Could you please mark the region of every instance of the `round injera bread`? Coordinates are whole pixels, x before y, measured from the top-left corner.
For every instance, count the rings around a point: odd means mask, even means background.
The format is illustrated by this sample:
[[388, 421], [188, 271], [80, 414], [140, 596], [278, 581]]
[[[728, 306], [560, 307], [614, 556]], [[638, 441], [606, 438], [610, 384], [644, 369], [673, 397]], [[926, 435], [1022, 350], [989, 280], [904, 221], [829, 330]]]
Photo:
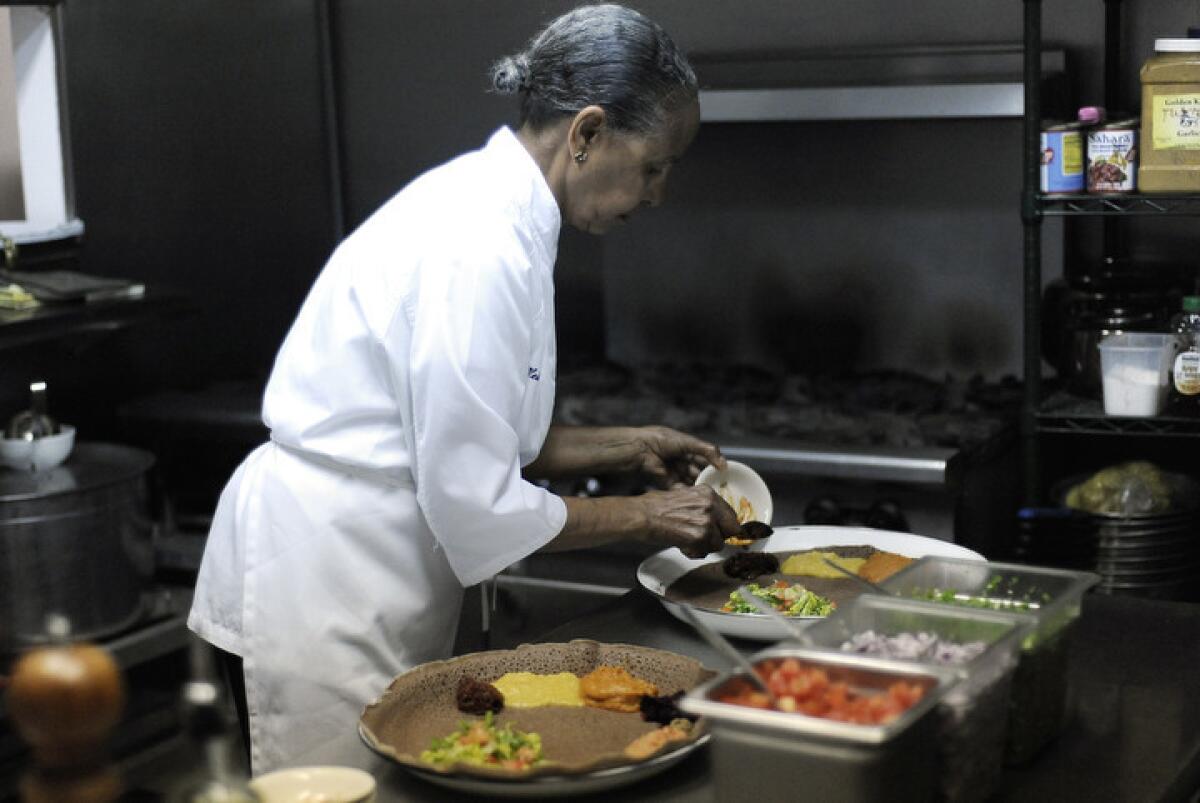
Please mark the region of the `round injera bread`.
[[[456, 688], [462, 676], [490, 683], [509, 672], [555, 673], [571, 672], [582, 677], [602, 665], [624, 667], [630, 674], [654, 684], [660, 695], [689, 690], [716, 674], [692, 658], [641, 646], [575, 640], [567, 643], [527, 644], [514, 649], [480, 652], [424, 664], [397, 676], [380, 698], [365, 708], [360, 720], [360, 735], [371, 749], [402, 764], [426, 771], [463, 773], [485, 777], [522, 778], [558, 774], [581, 774], [608, 767], [637, 763], [623, 755], [623, 748], [640, 735], [658, 729], [659, 724], [644, 721], [639, 713], [621, 713], [589, 707], [550, 706], [502, 711], [494, 717], [498, 726], [511, 722], [519, 730], [540, 734], [545, 764], [523, 771], [463, 764], [441, 767], [420, 761], [419, 756], [434, 740], [452, 733], [462, 721], [482, 718], [460, 712], [456, 705]], [[693, 730], [688, 740], [668, 743], [658, 754], [669, 752], [698, 739], [704, 731], [702, 720]]]
[[[824, 578], [801, 575], [788, 575], [778, 572], [764, 574], [752, 580], [732, 578], [723, 572], [723, 562], [714, 562], [693, 569], [670, 585], [665, 594], [667, 600], [716, 612], [729, 600], [729, 594], [744, 584], [753, 582], [764, 588], [780, 580], [790, 584], [800, 584], [810, 591], [831, 600], [837, 606], [843, 606], [861, 594], [864, 586], [849, 577]], [[830, 552], [844, 558], [868, 558], [878, 550], [868, 545], [843, 545], [839, 546], [824, 546], [774, 553], [782, 565], [788, 557], [813, 551]], [[761, 615], [728, 613], [732, 616]]]

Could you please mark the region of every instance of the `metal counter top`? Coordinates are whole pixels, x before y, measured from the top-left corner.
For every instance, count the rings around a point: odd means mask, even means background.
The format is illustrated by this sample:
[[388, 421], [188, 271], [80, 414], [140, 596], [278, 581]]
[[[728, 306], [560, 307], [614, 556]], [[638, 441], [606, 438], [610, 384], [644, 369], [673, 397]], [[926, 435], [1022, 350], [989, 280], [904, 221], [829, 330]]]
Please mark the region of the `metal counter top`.
[[[997, 801], [1053, 800], [1058, 802], [1106, 800], [1110, 802], [1191, 801], [1200, 785], [1200, 653], [1200, 605], [1089, 594], [1072, 644], [1069, 664], [1071, 699], [1065, 731], [1030, 766], [1005, 770]], [[646, 645], [691, 656], [718, 670], [725, 668], [725, 660], [642, 589], [637, 589], [592, 612], [535, 639], [544, 642], [581, 638]], [[572, 800], [675, 801], [682, 803], [715, 803], [707, 752], [702, 750], [666, 772], [628, 787], [594, 795], [572, 796]], [[475, 798], [423, 783], [394, 767], [379, 773], [379, 803], [394, 801], [460, 801]], [[766, 646], [758, 642], [736, 642], [746, 654]]]

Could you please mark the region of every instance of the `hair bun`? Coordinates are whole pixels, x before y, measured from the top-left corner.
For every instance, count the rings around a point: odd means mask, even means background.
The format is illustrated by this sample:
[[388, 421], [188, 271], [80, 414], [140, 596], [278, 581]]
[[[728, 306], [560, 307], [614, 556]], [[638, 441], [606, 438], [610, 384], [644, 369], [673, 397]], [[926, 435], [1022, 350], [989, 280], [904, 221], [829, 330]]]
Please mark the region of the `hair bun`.
[[502, 93], [511, 94], [528, 89], [530, 85], [530, 71], [528, 58], [524, 53], [514, 56], [507, 56], [500, 59], [492, 68], [492, 83], [495, 90]]

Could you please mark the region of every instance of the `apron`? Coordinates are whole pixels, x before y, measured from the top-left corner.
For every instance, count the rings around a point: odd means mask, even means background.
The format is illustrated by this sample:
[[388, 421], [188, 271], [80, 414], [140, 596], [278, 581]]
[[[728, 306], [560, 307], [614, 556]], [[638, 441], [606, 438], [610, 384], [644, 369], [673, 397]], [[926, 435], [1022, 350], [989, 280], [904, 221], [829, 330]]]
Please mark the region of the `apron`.
[[[208, 641], [243, 657], [254, 775], [291, 765], [334, 764], [378, 770], [382, 763], [357, 737], [357, 721], [364, 707], [380, 696], [396, 675], [419, 664], [451, 656], [464, 591], [423, 517], [412, 485], [393, 479], [388, 481], [270, 442], [256, 449], [235, 473], [219, 502], [209, 539], [218, 546], [236, 540], [244, 544], [240, 643], [197, 611], [209, 610], [203, 591], [211, 584], [198, 581], [197, 604], [188, 625]], [[553, 409], [553, 375], [531, 384], [522, 409], [521, 431], [542, 441]], [[215, 569], [223, 550], [206, 551], [202, 577]]]

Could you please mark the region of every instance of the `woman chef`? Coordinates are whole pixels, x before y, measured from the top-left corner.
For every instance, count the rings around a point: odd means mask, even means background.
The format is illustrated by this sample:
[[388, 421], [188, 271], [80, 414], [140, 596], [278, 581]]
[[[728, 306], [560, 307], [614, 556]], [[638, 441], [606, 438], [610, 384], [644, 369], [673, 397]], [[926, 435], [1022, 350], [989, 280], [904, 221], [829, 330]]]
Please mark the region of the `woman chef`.
[[[698, 130], [696, 76], [663, 29], [634, 10], [604, 5], [579, 8], [555, 20], [522, 52], [493, 67], [495, 89], [520, 95], [519, 130], [500, 128], [483, 146], [419, 177], [383, 206], [338, 247], [311, 290], [281, 348], [265, 391], [263, 416], [272, 438], [242, 462], [222, 494], [209, 535], [188, 624], [198, 635], [242, 661], [254, 773], [301, 763], [365, 764], [372, 757], [353, 736], [360, 711], [402, 670], [450, 655], [464, 587], [477, 584], [538, 549], [572, 549], [625, 538], [680, 548], [690, 556], [704, 556], [740, 529], [733, 511], [712, 490], [690, 484], [704, 464], [725, 465], [716, 447], [668, 428], [551, 428], [556, 366], [553, 269], [561, 224], [600, 234], [663, 198], [665, 179]], [[528, 480], [581, 472], [643, 472], [665, 489], [627, 498], [562, 499]]]

